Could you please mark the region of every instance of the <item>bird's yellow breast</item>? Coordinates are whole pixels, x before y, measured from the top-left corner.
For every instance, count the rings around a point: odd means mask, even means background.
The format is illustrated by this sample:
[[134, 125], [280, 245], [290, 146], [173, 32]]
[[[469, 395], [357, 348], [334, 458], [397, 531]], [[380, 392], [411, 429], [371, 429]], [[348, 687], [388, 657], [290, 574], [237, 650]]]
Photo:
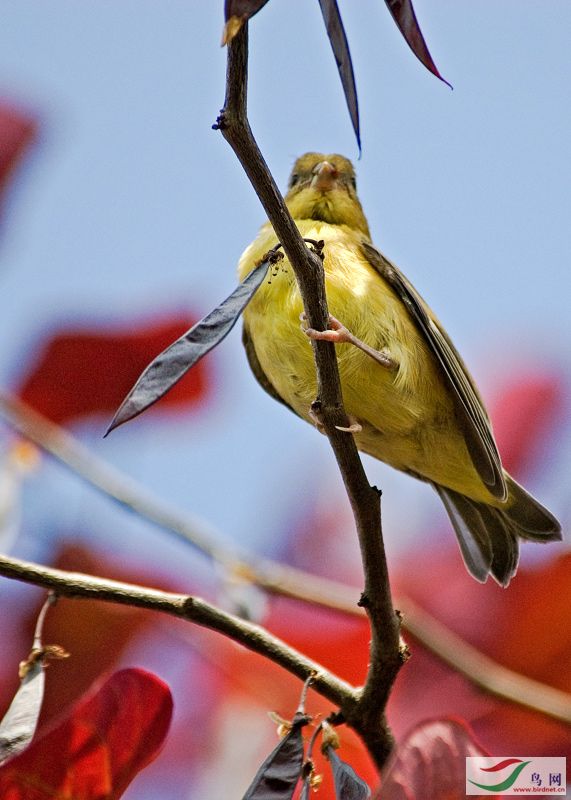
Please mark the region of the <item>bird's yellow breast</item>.
[[[396, 467], [426, 475], [425, 463], [434, 444], [430, 439], [441, 428], [450, 432], [454, 411], [433, 357], [395, 292], [374, 269], [361, 252], [362, 235], [343, 225], [334, 225], [312, 220], [296, 220], [303, 238], [324, 240], [324, 268], [329, 311], [356, 336], [377, 350], [385, 348], [396, 365], [393, 370], [383, 366], [351, 344], [336, 345], [344, 402], [347, 413], [364, 427], [356, 437], [359, 448]], [[310, 405], [316, 396], [316, 377], [311, 345], [300, 326], [300, 315], [304, 309], [290, 263], [285, 259], [275, 266], [251, 301], [244, 314], [244, 323], [253, 342], [260, 365], [276, 391], [299, 415], [309, 420]], [[255, 264], [277, 241], [272, 228], [266, 224], [240, 260], [239, 275], [242, 280]]]

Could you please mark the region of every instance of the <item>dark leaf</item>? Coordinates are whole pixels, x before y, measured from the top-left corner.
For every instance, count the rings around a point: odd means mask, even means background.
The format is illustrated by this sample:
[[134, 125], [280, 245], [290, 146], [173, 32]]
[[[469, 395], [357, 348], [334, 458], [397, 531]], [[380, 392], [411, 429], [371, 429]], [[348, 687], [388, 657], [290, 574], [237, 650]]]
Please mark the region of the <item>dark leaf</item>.
[[423, 723], [412, 731], [396, 749], [383, 776], [382, 787], [378, 800], [407, 800], [421, 798], [460, 800], [465, 799], [466, 757], [484, 756], [488, 755], [475, 740], [473, 735], [467, 724], [460, 720], [450, 719], [443, 719]]
[[227, 20], [233, 16], [243, 17], [245, 21], [257, 13], [269, 0], [226, 0], [225, 5], [225, 20]]
[[139, 669], [126, 669], [116, 673], [77, 703], [63, 720], [43, 736], [38, 737], [24, 752], [0, 768], [0, 797], [12, 800], [53, 800], [57, 797], [78, 800], [118, 800], [137, 773], [155, 757], [164, 743], [172, 715], [172, 699], [168, 687], [154, 675]]
[[0, 764], [2, 764], [15, 756], [26, 748], [32, 739], [35, 732], [42, 704], [44, 693], [45, 679], [44, 668], [41, 660], [37, 660], [30, 667], [23, 678], [19, 688], [6, 714], [0, 724]]
[[357, 775], [351, 766], [339, 758], [334, 748], [330, 746], [326, 748], [325, 753], [330, 762], [334, 777], [336, 800], [367, 800], [371, 795], [371, 791], [367, 784]]
[[241, 284], [218, 306], [154, 359], [143, 372], [121, 405], [105, 435], [120, 425], [140, 414], [157, 401], [183, 377], [186, 372], [228, 335], [242, 312], [264, 279], [271, 257], [267, 257], [251, 271]]
[[252, 783], [244, 795], [242, 800], [288, 800], [292, 797], [300, 777], [303, 764], [304, 749], [301, 729], [308, 723], [310, 718], [303, 714], [297, 713], [293, 720], [291, 729], [260, 767]]
[[425, 66], [430, 71], [442, 81], [452, 88], [450, 84], [445, 80], [439, 72], [430, 54], [418, 23], [411, 0], [385, 0], [387, 6], [398, 27], [412, 51]]
[[225, 8], [224, 10], [226, 23], [223, 34], [222, 44], [225, 45], [229, 43], [239, 31], [244, 23], [258, 12], [269, 0], [225, 0]]
[[319, 0], [320, 5], [328, 36], [332, 47], [342, 84], [347, 104], [359, 149], [361, 149], [359, 115], [355, 80], [349, 46], [338, 5], [336, 0]]

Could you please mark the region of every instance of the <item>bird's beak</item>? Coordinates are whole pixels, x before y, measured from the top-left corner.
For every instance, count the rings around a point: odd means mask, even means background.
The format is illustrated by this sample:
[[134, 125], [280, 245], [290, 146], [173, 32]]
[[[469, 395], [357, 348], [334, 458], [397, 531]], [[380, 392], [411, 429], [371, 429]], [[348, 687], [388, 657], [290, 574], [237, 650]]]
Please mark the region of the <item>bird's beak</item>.
[[329, 161], [322, 161], [313, 170], [314, 176], [311, 182], [311, 187], [323, 192], [329, 191], [337, 185], [338, 171]]

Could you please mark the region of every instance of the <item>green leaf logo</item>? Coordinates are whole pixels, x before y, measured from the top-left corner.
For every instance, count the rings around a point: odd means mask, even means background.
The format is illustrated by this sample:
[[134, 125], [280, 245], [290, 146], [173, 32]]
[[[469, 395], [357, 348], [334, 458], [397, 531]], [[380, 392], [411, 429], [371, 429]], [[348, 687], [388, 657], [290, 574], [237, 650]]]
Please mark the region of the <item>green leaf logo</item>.
[[[518, 764], [503, 782], [493, 785], [489, 785], [478, 783], [469, 779], [469, 782], [481, 789], [493, 792], [500, 792], [505, 791], [513, 785], [522, 771], [532, 761], [526, 761]], [[498, 765], [497, 764], [495, 769], [501, 768], [502, 764]], [[491, 768], [487, 771], [494, 771], [494, 768]]]

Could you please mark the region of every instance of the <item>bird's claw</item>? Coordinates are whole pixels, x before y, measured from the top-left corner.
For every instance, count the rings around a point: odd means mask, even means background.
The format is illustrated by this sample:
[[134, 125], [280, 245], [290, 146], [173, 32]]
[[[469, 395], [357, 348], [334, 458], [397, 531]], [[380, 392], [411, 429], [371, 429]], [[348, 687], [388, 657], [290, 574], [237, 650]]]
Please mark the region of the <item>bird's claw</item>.
[[362, 431], [362, 425], [358, 422], [352, 417], [349, 417], [350, 425], [348, 426], [342, 426], [336, 425], [335, 428], [340, 431], [354, 434], [358, 433]]
[[306, 325], [307, 318], [305, 312], [300, 313], [301, 329], [310, 339], [317, 340], [328, 341], [336, 343], [353, 343], [353, 338], [349, 331], [341, 322], [331, 315], [328, 318], [328, 329], [324, 331], [319, 331]]
[[[321, 420], [320, 411], [320, 404], [314, 403], [309, 410], [309, 416], [320, 433], [325, 433], [325, 428]], [[335, 428], [340, 431], [354, 434], [358, 433], [362, 430], [362, 426], [354, 417], [349, 415], [348, 419], [349, 421], [349, 426], [344, 426], [336, 425]]]

